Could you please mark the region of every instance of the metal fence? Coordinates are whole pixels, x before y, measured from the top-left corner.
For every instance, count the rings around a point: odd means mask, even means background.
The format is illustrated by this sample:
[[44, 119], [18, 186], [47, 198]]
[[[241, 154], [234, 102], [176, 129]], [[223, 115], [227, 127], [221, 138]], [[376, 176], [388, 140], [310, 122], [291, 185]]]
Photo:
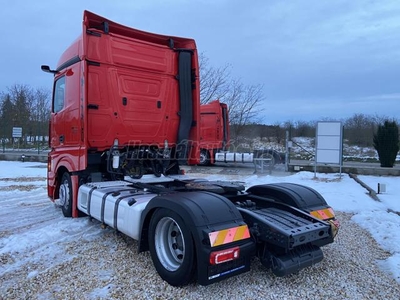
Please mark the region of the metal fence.
[[[364, 130], [356, 132], [352, 129], [347, 129], [344, 126], [343, 131], [343, 142], [342, 146], [343, 162], [360, 162], [379, 163], [379, 157], [377, 151], [373, 145], [373, 138], [374, 132], [373, 130], [369, 131]], [[314, 161], [315, 157], [315, 137], [309, 137], [291, 135], [290, 139], [292, 146], [289, 150], [289, 158], [292, 160], [301, 160]], [[395, 161], [400, 163], [400, 156], [399, 152]]]

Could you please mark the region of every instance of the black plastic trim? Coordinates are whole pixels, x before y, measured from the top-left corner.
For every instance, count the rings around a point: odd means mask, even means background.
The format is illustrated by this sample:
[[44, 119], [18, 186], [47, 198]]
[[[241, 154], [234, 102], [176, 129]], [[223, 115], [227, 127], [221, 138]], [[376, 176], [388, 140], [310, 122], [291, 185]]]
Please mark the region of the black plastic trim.
[[[104, 221], [105, 210], [105, 206], [106, 198], [110, 195], [111, 195], [117, 191], [113, 190], [112, 191], [105, 193], [102, 198], [101, 211], [101, 216], [100, 220], [102, 223], [106, 223]], [[131, 191], [132, 189], [130, 188], [128, 189], [124, 189], [118, 190], [119, 193], [127, 191]]]
[[[114, 215], [113, 226], [115, 230], [118, 230], [117, 221], [119, 205], [119, 203], [123, 200], [127, 198], [133, 197], [135, 194], [129, 194], [118, 198], [115, 203], [114, 206]], [[136, 194], [137, 196], [137, 193]]]
[[81, 60], [79, 56], [76, 56], [68, 60], [59, 66], [56, 70], [58, 72], [66, 68], [67, 68], [72, 65], [81, 61]]
[[97, 37], [101, 37], [101, 33], [97, 32], [87, 29], [86, 32], [87, 34], [92, 35]]
[[97, 104], [88, 104], [87, 107], [88, 109], [92, 109], [97, 110], [99, 109], [99, 105]]
[[103, 26], [103, 30], [105, 34], [108, 34], [109, 32], [109, 23], [106, 21], [105, 20], [102, 24]]
[[250, 187], [247, 191], [248, 193], [262, 197], [271, 198], [278, 202], [287, 204], [308, 212], [314, 209], [319, 208], [324, 208], [329, 207], [322, 195], [315, 190], [309, 187], [297, 184], [291, 183], [278, 183], [274, 184], [257, 185]]
[[189, 136], [193, 121], [193, 110], [192, 87], [192, 51], [186, 49], [180, 50], [179, 57], [179, 71], [178, 75], [180, 106], [180, 120], [178, 132], [177, 149], [177, 158], [179, 162], [183, 164], [187, 161], [189, 153]]
[[222, 144], [224, 151], [226, 148], [226, 146], [229, 141], [228, 140], [228, 130], [229, 126], [228, 117], [228, 112], [226, 107], [221, 106], [222, 111], [223, 127], [223, 146]]
[[93, 188], [89, 191], [88, 196], [87, 210], [87, 214], [90, 216], [91, 200], [91, 198], [93, 191], [97, 189], [97, 187], [91, 187]]
[[98, 62], [87, 60], [86, 60], [88, 65], [95, 66], [99, 66], [102, 65]]
[[168, 43], [168, 45], [170, 49], [174, 49], [174, 40], [171, 38], [169, 38]]
[[218, 113], [212, 112], [201, 112], [201, 115], [215, 115]]

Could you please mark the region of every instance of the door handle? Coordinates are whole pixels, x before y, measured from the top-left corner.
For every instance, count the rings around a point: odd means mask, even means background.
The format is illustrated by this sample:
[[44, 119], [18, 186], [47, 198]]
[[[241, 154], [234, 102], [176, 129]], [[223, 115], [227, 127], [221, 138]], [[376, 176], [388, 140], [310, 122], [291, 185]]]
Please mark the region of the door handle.
[[89, 109], [93, 109], [98, 110], [99, 109], [99, 105], [95, 104], [88, 104], [87, 107]]
[[62, 143], [64, 142], [64, 135], [61, 135], [59, 138], [59, 142]]

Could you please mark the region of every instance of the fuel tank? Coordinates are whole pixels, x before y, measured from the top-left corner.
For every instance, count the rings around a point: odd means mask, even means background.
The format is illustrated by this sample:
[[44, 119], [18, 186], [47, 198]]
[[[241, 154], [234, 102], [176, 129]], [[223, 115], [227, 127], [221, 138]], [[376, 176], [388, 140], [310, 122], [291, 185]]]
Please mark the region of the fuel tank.
[[128, 182], [118, 181], [111, 181], [109, 182], [104, 182], [88, 183], [81, 186], [78, 192], [78, 209], [81, 211], [107, 225], [127, 235], [136, 240], [139, 240], [140, 221], [141, 215], [146, 206], [151, 199], [157, 195], [131, 187]]

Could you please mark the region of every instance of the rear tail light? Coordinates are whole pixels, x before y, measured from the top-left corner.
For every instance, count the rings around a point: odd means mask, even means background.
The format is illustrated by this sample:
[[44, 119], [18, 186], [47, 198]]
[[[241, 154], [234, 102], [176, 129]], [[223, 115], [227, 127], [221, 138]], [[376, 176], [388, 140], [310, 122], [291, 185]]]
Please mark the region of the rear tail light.
[[210, 257], [210, 263], [211, 265], [215, 265], [234, 260], [239, 258], [240, 254], [240, 248], [238, 247], [232, 247], [234, 248], [226, 249], [224, 250], [211, 252]]

